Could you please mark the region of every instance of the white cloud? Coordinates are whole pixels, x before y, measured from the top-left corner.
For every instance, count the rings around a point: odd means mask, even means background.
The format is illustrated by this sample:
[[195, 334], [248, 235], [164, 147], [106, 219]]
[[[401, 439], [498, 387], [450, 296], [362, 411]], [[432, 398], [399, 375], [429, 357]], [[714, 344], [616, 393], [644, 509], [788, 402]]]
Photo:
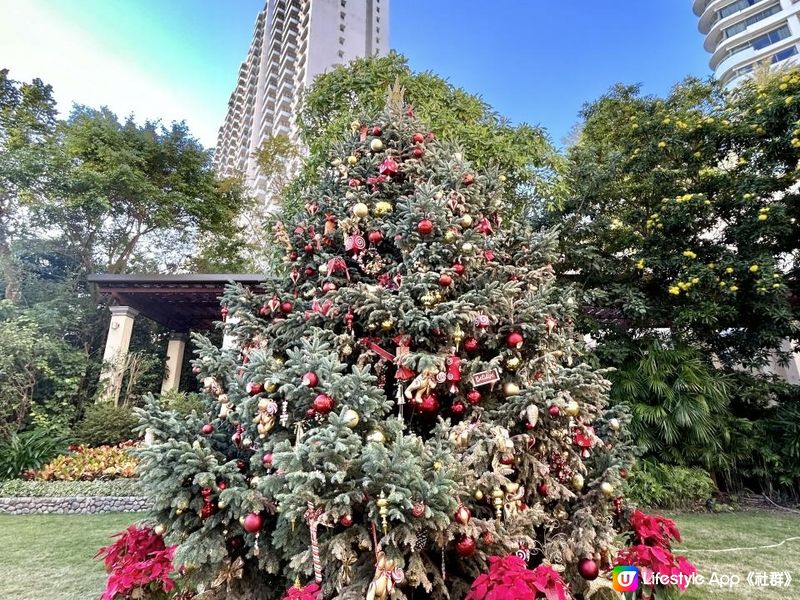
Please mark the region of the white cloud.
[[203, 98], [193, 98], [188, 90], [174, 89], [174, 82], [157, 80], [140, 67], [99, 42], [75, 24], [62, 21], [46, 3], [35, 0], [0, 0], [0, 68], [10, 68], [13, 80], [28, 80], [37, 77], [52, 85], [62, 113], [68, 113], [74, 102], [95, 107], [106, 105], [122, 118], [133, 113], [138, 121], [146, 119], [160, 119], [165, 123], [185, 119], [194, 135], [207, 147], [215, 146], [217, 130], [224, 117], [203, 103]]

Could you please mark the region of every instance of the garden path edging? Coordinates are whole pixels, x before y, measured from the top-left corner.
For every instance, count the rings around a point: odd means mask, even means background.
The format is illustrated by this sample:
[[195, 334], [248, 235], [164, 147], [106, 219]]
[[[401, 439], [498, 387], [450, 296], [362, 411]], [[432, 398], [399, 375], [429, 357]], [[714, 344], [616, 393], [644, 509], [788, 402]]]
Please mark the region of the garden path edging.
[[144, 512], [150, 508], [150, 501], [147, 497], [131, 496], [67, 496], [63, 497], [0, 497], [0, 514], [89, 514], [115, 512]]

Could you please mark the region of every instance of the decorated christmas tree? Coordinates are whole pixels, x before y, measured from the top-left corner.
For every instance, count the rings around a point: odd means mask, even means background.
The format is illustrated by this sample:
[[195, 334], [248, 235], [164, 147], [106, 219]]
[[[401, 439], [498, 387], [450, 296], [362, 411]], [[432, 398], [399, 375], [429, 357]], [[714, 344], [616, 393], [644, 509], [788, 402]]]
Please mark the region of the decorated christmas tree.
[[220, 350], [199, 336], [195, 371], [203, 383], [207, 414], [180, 418], [152, 400], [142, 420], [156, 441], [142, 451], [141, 477], [153, 501], [156, 528], [176, 549], [175, 563], [184, 565], [186, 577], [209, 597], [382, 599], [391, 598], [480, 598], [507, 585], [505, 598], [579, 598], [604, 586], [617, 551], [619, 530], [628, 526], [620, 490], [629, 458], [624, 419], [605, 406], [609, 382], [581, 359], [582, 343], [572, 326], [577, 303], [555, 282], [551, 263], [555, 237], [507, 220], [502, 174], [476, 171], [454, 145], [428, 132], [394, 93], [380, 118], [352, 122], [352, 129], [330, 153], [330, 160], [298, 215], [274, 224], [275, 273], [257, 291], [231, 286], [223, 300], [224, 329], [235, 347]]

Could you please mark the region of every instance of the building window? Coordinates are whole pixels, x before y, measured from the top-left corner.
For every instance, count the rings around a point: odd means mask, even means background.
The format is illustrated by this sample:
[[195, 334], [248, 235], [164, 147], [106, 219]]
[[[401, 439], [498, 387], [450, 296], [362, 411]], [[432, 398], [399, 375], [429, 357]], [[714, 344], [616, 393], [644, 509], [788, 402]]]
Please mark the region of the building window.
[[380, 31], [380, 27], [376, 27], [376, 33], [378, 33], [379, 35]]
[[773, 64], [784, 60], [790, 57], [798, 54], [798, 50], [796, 46], [792, 46], [776, 53], [772, 58], [772, 62]]
[[340, 31], [344, 32], [345, 30], [345, 26], [346, 25], [342, 24], [341, 23], [339, 27]]
[[341, 0], [341, 7], [344, 8], [346, 7], [346, 0]]
[[781, 27], [758, 36], [751, 41], [752, 48], [755, 50], [759, 50], [789, 37], [790, 31], [787, 24]]
[[341, 37], [340, 36], [339, 41], [340, 45], [344, 45], [345, 41], [345, 38]]
[[343, 11], [341, 12], [340, 13], [340, 17], [341, 19], [345, 19], [346, 15], [347, 14]]
[[338, 51], [338, 55], [340, 59], [344, 58], [344, 51], [340, 50]]
[[728, 38], [746, 30], [750, 26], [768, 17], [780, 12], [781, 8], [779, 4], [775, 4], [723, 30], [723, 37]]
[[721, 8], [718, 12], [719, 19], [724, 18], [749, 7], [755, 4], [761, 0], [737, 0]]

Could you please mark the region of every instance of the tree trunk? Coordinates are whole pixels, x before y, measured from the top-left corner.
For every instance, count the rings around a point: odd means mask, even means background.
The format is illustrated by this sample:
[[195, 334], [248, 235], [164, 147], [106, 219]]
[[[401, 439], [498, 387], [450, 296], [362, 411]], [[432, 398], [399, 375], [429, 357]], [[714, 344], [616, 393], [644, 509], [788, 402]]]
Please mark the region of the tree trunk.
[[20, 278], [16, 262], [13, 257], [4, 232], [0, 228], [0, 271], [5, 283], [5, 298], [18, 305], [21, 298], [21, 285]]

